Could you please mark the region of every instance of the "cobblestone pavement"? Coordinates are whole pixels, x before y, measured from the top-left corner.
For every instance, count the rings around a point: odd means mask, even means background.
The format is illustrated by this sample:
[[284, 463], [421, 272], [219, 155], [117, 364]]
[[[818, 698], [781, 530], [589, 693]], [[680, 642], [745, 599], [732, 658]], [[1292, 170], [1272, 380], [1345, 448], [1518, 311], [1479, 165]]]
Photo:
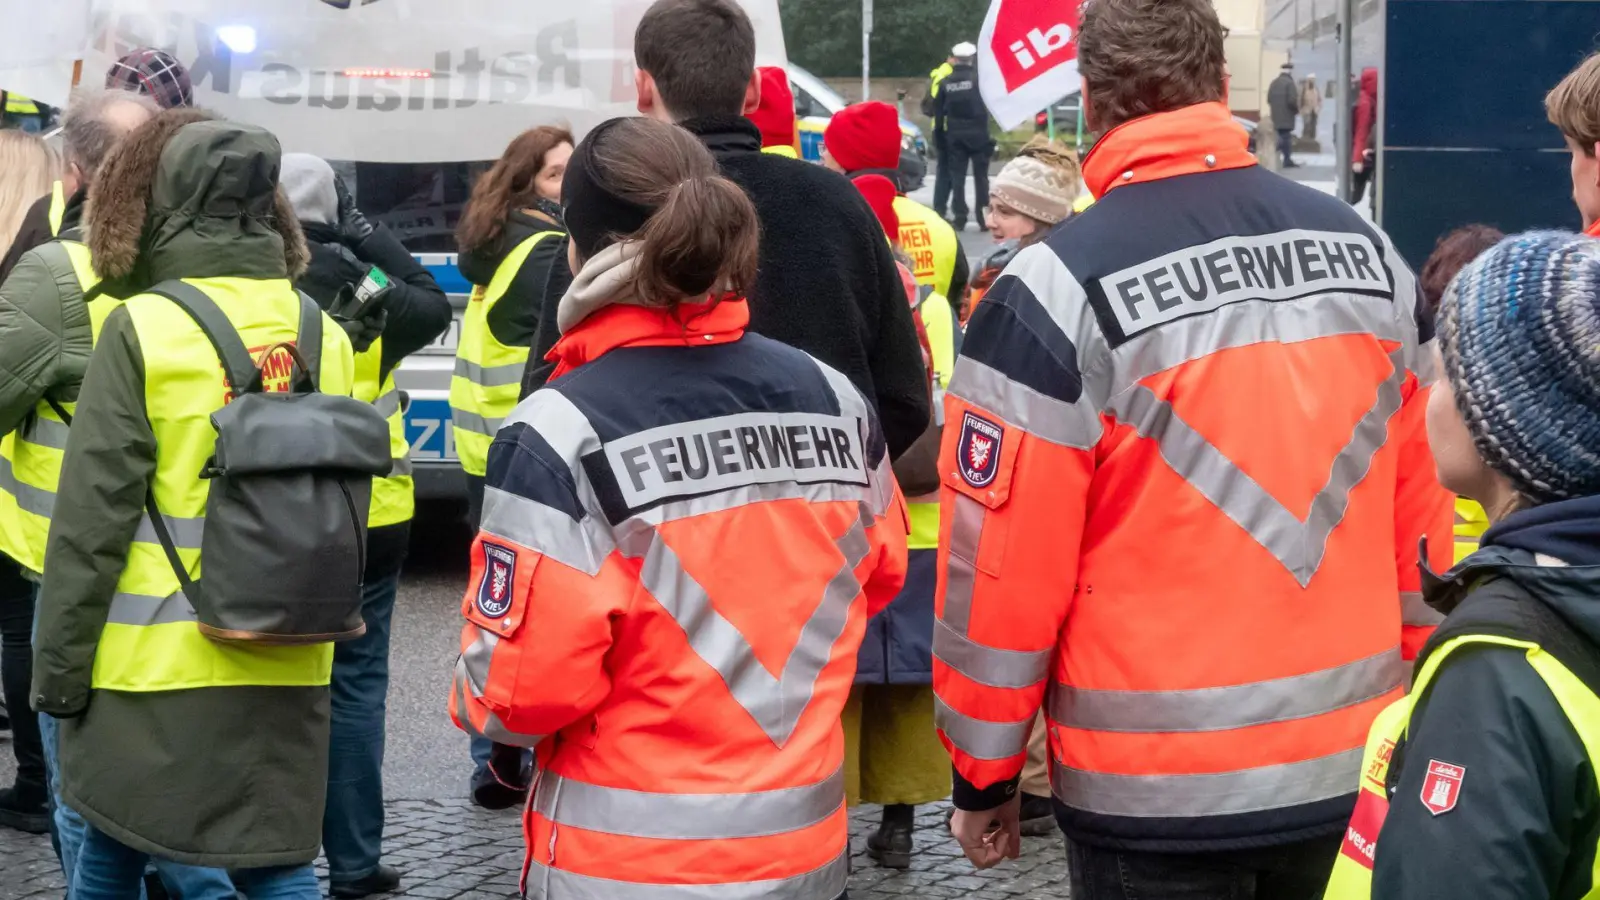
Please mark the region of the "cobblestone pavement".
[[[390, 803], [385, 859], [406, 874], [402, 891], [393, 896], [440, 900], [505, 900], [516, 896], [518, 871], [523, 857], [522, 839], [515, 814], [482, 812], [462, 800], [403, 800]], [[889, 900], [893, 898], [971, 898], [975, 900], [1012, 900], [1016, 898], [1066, 898], [1068, 884], [1061, 837], [1025, 839], [1024, 858], [988, 872], [973, 871], [944, 827], [944, 808], [929, 806], [918, 819], [913, 867], [902, 873], [878, 869], [862, 852], [865, 838], [875, 825], [877, 808], [861, 808], [851, 817], [855, 870], [850, 883], [850, 900]], [[60, 900], [64, 894], [60, 872], [47, 839], [0, 829], [0, 900]]]

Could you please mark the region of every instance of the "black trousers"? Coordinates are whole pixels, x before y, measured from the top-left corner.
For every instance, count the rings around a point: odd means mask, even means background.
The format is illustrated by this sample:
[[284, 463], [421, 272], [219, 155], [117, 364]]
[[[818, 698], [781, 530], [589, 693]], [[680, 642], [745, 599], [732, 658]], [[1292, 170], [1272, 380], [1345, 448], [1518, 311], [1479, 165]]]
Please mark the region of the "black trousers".
[[37, 716], [31, 710], [32, 633], [36, 586], [24, 576], [22, 567], [8, 557], [0, 554], [0, 686], [11, 722], [13, 750], [17, 765], [15, 788], [20, 802], [29, 806], [42, 805], [48, 796], [43, 752]]
[[[969, 212], [981, 216], [989, 204], [989, 167], [994, 147], [993, 141], [985, 134], [949, 134], [945, 140], [951, 180], [951, 204], [954, 220], [965, 223], [969, 216]], [[970, 166], [974, 182], [974, 208], [969, 210], [965, 192], [967, 170]], [[941, 171], [946, 167], [941, 163]]]
[[950, 161], [946, 136], [943, 131], [934, 131], [933, 136], [933, 144], [936, 156], [935, 176], [933, 194], [933, 209], [937, 215], [944, 219], [947, 215], [951, 191], [951, 171], [953, 167]]
[[1265, 849], [1192, 854], [1166, 854], [1111, 850], [1083, 845], [1069, 840], [1068, 849], [1072, 900], [1134, 900], [1159, 897], [1165, 900], [1318, 900], [1323, 896], [1343, 834]]

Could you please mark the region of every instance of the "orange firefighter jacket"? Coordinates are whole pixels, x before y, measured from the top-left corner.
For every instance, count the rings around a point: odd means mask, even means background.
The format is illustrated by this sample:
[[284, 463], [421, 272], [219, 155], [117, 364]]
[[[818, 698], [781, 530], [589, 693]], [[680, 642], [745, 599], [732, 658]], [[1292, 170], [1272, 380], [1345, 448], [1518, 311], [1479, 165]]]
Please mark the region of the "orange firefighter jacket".
[[1048, 712], [1058, 816], [1075, 841], [1164, 852], [1256, 846], [1338, 832], [1349, 817], [1365, 734], [1375, 715], [1402, 691], [1402, 598], [1419, 589], [1418, 538], [1433, 533], [1437, 568], [1448, 564], [1452, 498], [1437, 485], [1422, 421], [1433, 358], [1415, 279], [1385, 236], [1335, 199], [1260, 170], [1223, 104], [1204, 104], [1128, 122], [1104, 136], [1083, 167], [1098, 202], [1042, 243], [1023, 250], [973, 312], [947, 397], [934, 673], [939, 729], [957, 769], [956, 803], [966, 809], [991, 809], [1013, 791], [1037, 709]]
[[846, 887], [848, 848], [840, 723], [867, 618], [897, 595], [906, 569], [906, 515], [872, 411], [846, 378], [799, 351], [746, 332], [747, 304], [730, 299], [716, 306], [686, 304], [680, 315], [628, 306], [605, 307], [569, 332], [552, 352], [559, 376], [513, 411], [489, 451], [482, 526], [472, 548], [472, 579], [463, 602], [465, 625], [450, 707], [458, 727], [497, 742], [538, 749], [538, 774], [523, 821], [528, 853], [523, 882], [528, 898], [770, 897], [779, 900], [834, 900]]

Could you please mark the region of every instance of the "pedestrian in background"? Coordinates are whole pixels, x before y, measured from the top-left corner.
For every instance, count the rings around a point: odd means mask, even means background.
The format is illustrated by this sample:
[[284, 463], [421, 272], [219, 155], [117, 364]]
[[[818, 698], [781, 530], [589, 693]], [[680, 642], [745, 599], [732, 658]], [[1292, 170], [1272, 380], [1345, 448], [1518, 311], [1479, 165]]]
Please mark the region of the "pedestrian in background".
[[[504, 154], [476, 183], [457, 230], [460, 272], [475, 286], [463, 319], [450, 395], [455, 447], [467, 480], [468, 520], [475, 528], [481, 516], [488, 449], [503, 420], [526, 392], [525, 381], [543, 366], [543, 353], [532, 354], [543, 316], [550, 316], [572, 277], [566, 265], [566, 237], [559, 204], [561, 183], [575, 143], [571, 132], [558, 126], [539, 126], [521, 134], [509, 144]], [[487, 767], [492, 747], [490, 741], [473, 736], [469, 748], [474, 767], [469, 783], [470, 800], [485, 809], [506, 809], [521, 803], [524, 793], [503, 785]]]
[[[1210, 0], [1098, 0], [1085, 6], [1078, 38], [1088, 124], [1104, 136], [1082, 163], [1095, 206], [1018, 255], [971, 316], [947, 399], [940, 586], [934, 672], [941, 732], [956, 764], [954, 836], [980, 868], [1018, 852], [1021, 799], [1017, 786], [1038, 709], [1046, 707], [1057, 819], [1067, 836], [1073, 897], [1318, 898], [1350, 814], [1366, 725], [1403, 690], [1402, 609], [1420, 587], [1416, 547], [1431, 534], [1434, 560], [1447, 563], [1451, 496], [1436, 483], [1422, 423], [1433, 371], [1415, 280], [1389, 241], [1340, 201], [1260, 169], [1227, 107], [1224, 29]], [[1323, 236], [1287, 274], [1256, 261], [1292, 258], [1309, 228]]]
[[[84, 222], [93, 263], [111, 295], [128, 297], [106, 317], [73, 417], [52, 519], [39, 612], [34, 674], [35, 707], [60, 721], [61, 796], [88, 824], [73, 877], [74, 900], [132, 900], [148, 862], [153, 858], [228, 869], [238, 890], [257, 900], [313, 900], [321, 895], [311, 863], [318, 856], [328, 770], [329, 680], [334, 647], [327, 643], [272, 646], [231, 644], [204, 635], [171, 559], [182, 561], [190, 582], [201, 574], [200, 534], [210, 489], [202, 474], [218, 443], [211, 417], [224, 407], [238, 376], [227, 376], [209, 336], [176, 302], [147, 290], [164, 283], [199, 294], [249, 348], [297, 340], [304, 307], [289, 281], [305, 267], [306, 249], [292, 211], [278, 188], [278, 140], [259, 128], [209, 120], [191, 110], [167, 110], [138, 128], [115, 148], [97, 175]], [[319, 352], [322, 393], [349, 395], [353, 368], [349, 340], [324, 314]]]
[[295, 284], [346, 329], [355, 352], [355, 398], [375, 405], [389, 422], [393, 471], [388, 477], [374, 480], [367, 524], [366, 562], [362, 591], [363, 636], [336, 646], [332, 672], [328, 795], [322, 830], [332, 896], [356, 898], [393, 891], [401, 884], [399, 871], [381, 863], [384, 826], [383, 770], [390, 639], [395, 600], [407, 550], [415, 501], [401, 394], [394, 382], [393, 371], [406, 357], [428, 345], [449, 327], [453, 313], [448, 299], [431, 274], [411, 256], [389, 229], [371, 226], [326, 160], [306, 154], [285, 154], [280, 179], [307, 241], [310, 260]]
[[[518, 406], [492, 446], [482, 528], [476, 542], [451, 707], [456, 724], [474, 734], [541, 750], [538, 789], [523, 813], [528, 854], [522, 891], [532, 900], [580, 897], [772, 897], [833, 900], [848, 886], [849, 854], [840, 723], [865, 620], [898, 592], [905, 573], [904, 510], [870, 403], [846, 377], [799, 351], [747, 331], [750, 313], [743, 294], [756, 279], [758, 215], [738, 185], [718, 175], [713, 156], [687, 132], [649, 119], [613, 119], [591, 131], [572, 157], [561, 193], [576, 280], [559, 305], [555, 377]], [[502, 778], [523, 778], [514, 758]]]
[[1323, 103], [1323, 97], [1316, 79], [1315, 73], [1309, 73], [1301, 86], [1298, 108], [1303, 124], [1302, 138], [1307, 141], [1313, 141], [1317, 139], [1318, 120]]
[[[975, 61], [976, 48], [969, 43], [959, 45], [951, 73], [943, 80], [934, 104], [936, 117], [945, 126], [945, 145], [949, 154], [939, 160], [939, 168], [950, 167], [952, 223], [958, 233], [964, 230], [970, 212], [982, 231], [985, 227], [985, 211], [989, 204], [988, 169], [996, 145], [989, 132], [989, 114], [980, 92]], [[966, 178], [970, 165], [974, 186], [974, 202], [969, 210], [966, 194]]]
[[[869, 803], [883, 806], [879, 827], [866, 840], [866, 853], [884, 868], [907, 869], [912, 861], [915, 807], [946, 798], [950, 791], [950, 770], [934, 727], [934, 699], [931, 687], [931, 649], [939, 519], [937, 458], [942, 422], [936, 415], [921, 438], [894, 463], [894, 475], [906, 498], [909, 527], [907, 572], [904, 586], [888, 607], [869, 620], [859, 653], [855, 683], [844, 711], [846, 793], [850, 804]], [[960, 330], [951, 303], [932, 286], [917, 284], [913, 277], [906, 286], [925, 348], [931, 392], [940, 396], [952, 372]], [[887, 176], [869, 172], [851, 180], [870, 204], [909, 274], [909, 257], [896, 239], [903, 231], [896, 211], [897, 187]]]
[[[14, 558], [0, 558], [0, 690], [11, 726], [16, 771], [12, 786], [0, 791], [0, 826], [42, 835], [49, 830], [47, 777], [37, 721], [30, 713], [31, 637], [34, 587]], [[42, 139], [22, 130], [0, 131], [0, 256], [6, 252], [28, 207], [36, 197], [48, 190], [58, 171], [58, 161]], [[0, 543], [16, 531], [16, 499], [0, 484]], [[10, 469], [14, 440], [6, 428], [0, 448], [0, 464]], [[0, 318], [4, 315], [5, 294], [0, 291]]]
[[747, 116], [761, 132], [762, 151], [799, 159], [798, 126], [794, 96], [785, 70], [781, 67], [757, 67], [761, 82], [759, 106]]
[[1375, 67], [1366, 67], [1360, 74], [1356, 102], [1350, 119], [1353, 124], [1352, 163], [1353, 176], [1351, 205], [1359, 205], [1375, 175], [1379, 74]]
[[1562, 80], [1546, 97], [1545, 104], [1548, 120], [1560, 130], [1570, 155], [1570, 169], [1573, 197], [1582, 219], [1585, 235], [1600, 237], [1600, 159], [1596, 158], [1600, 150], [1600, 52], [1590, 56]]
[[[724, 175], [742, 188], [755, 206], [761, 233], [757, 274], [748, 299], [752, 331], [796, 347], [848, 376], [876, 408], [892, 458], [899, 455], [921, 435], [929, 418], [929, 402], [917, 340], [890, 248], [869, 208], [846, 179], [817, 166], [761, 152], [760, 131], [744, 116], [759, 105], [754, 32], [750, 19], [734, 0], [658, 0], [644, 15], [635, 33], [636, 83], [640, 113], [690, 130], [710, 149]], [[556, 338], [554, 330], [541, 329], [541, 345]]]
[[1280, 73], [1269, 86], [1268, 103], [1277, 137], [1283, 168], [1287, 169], [1299, 167], [1292, 157], [1295, 121], [1300, 109], [1299, 90], [1295, 85], [1292, 73], [1292, 62], [1284, 62]]
[[976, 46], [967, 41], [954, 46], [949, 57], [939, 66], [930, 72], [928, 86], [920, 107], [922, 114], [931, 120], [931, 142], [937, 163], [933, 196], [933, 209], [940, 218], [945, 219], [948, 215], [952, 168], [948, 165], [945, 123], [938, 113], [937, 99], [943, 81], [952, 73], [959, 58], [976, 56]]
[[909, 257], [918, 283], [929, 286], [944, 297], [964, 295], [969, 275], [969, 265], [954, 228], [931, 209], [905, 195], [898, 171], [902, 135], [896, 108], [879, 100], [850, 105], [832, 117], [824, 133], [823, 166], [852, 178], [864, 174], [878, 174], [888, 179], [897, 191], [893, 204], [899, 226], [891, 240]]
[[1600, 245], [1585, 236], [1537, 231], [1508, 239], [1473, 261], [1452, 281], [1441, 306], [1438, 347], [1443, 373], [1426, 410], [1428, 435], [1443, 486], [1481, 503], [1492, 522], [1478, 551], [1443, 575], [1427, 578], [1426, 601], [1447, 616], [1420, 655], [1410, 692], [1377, 717], [1361, 764], [1360, 795], [1326, 895], [1329, 900], [1395, 900], [1420, 897], [1577, 898], [1591, 895], [1597, 887], [1593, 863], [1600, 840], [1600, 793], [1595, 778], [1600, 759], [1600, 541], [1600, 460], [1593, 451], [1600, 434], [1600, 292]]
[[[1430, 313], [1437, 314], [1448, 285], [1464, 267], [1506, 236], [1497, 229], [1486, 225], [1476, 224], [1462, 227], [1442, 236], [1419, 272], [1419, 284]], [[1481, 504], [1466, 497], [1457, 497], [1455, 504], [1454, 547], [1454, 562], [1458, 564], [1479, 547], [1479, 539], [1490, 523]]]

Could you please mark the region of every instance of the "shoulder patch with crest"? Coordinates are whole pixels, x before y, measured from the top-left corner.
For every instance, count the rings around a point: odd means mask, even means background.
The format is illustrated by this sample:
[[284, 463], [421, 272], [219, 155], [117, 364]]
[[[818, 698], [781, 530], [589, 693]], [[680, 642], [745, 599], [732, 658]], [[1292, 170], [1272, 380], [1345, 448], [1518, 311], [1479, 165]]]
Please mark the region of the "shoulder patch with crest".
[[999, 471], [999, 463], [1004, 432], [1002, 426], [972, 412], [964, 412], [957, 449], [959, 474], [973, 488], [984, 488], [993, 483]]
[[1430, 759], [1421, 791], [1421, 802], [1435, 816], [1442, 815], [1456, 808], [1464, 782], [1465, 767], [1452, 764], [1434, 759]]
[[515, 580], [516, 555], [514, 551], [488, 542], [482, 542], [485, 559], [485, 565], [476, 600], [478, 612], [488, 618], [502, 618], [509, 612], [512, 604], [512, 593]]

